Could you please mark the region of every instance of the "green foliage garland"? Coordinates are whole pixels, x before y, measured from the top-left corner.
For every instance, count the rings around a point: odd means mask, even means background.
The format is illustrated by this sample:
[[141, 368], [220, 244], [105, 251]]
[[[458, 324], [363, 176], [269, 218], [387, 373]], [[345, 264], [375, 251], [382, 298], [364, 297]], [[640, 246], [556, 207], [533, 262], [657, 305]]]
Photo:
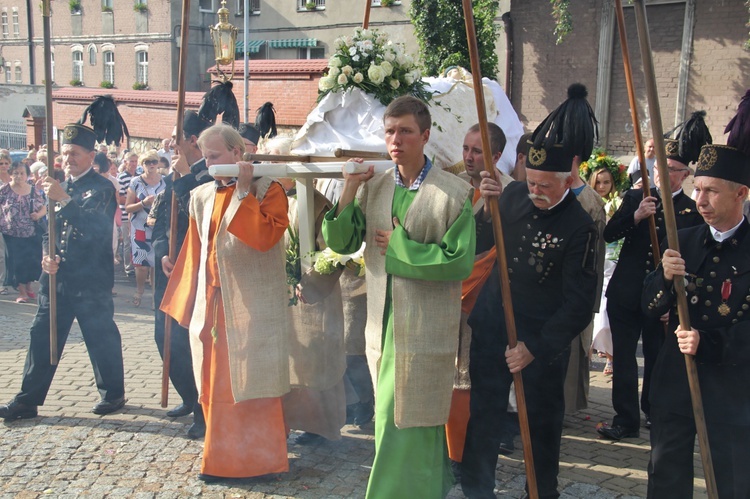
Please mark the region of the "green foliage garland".
[[[438, 75], [447, 67], [455, 65], [470, 68], [467, 37], [461, 0], [412, 0], [410, 11], [411, 21], [414, 26], [420, 48], [420, 55], [426, 75]], [[498, 71], [498, 61], [495, 46], [500, 27], [494, 23], [498, 8], [498, 0], [472, 0], [475, 19], [476, 34], [482, 75], [494, 79]]]
[[556, 22], [554, 33], [557, 37], [556, 44], [560, 44], [566, 36], [570, 34], [573, 30], [572, 21], [572, 17], [569, 11], [569, 6], [570, 0], [550, 0], [552, 7], [552, 14]]

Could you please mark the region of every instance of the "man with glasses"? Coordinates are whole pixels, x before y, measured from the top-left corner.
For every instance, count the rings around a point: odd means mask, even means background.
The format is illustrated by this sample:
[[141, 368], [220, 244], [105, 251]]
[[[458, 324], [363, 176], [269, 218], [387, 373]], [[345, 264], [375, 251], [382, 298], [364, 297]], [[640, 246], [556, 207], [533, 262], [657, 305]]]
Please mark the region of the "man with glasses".
[[619, 441], [623, 438], [636, 438], [640, 436], [640, 423], [638, 393], [638, 366], [636, 356], [638, 341], [642, 337], [644, 364], [643, 385], [640, 406], [645, 415], [645, 427], [650, 429], [650, 408], [648, 399], [651, 371], [664, 338], [664, 326], [660, 320], [647, 318], [640, 309], [640, 298], [644, 277], [654, 269], [654, 250], [658, 256], [663, 251], [651, 248], [648, 217], [654, 216], [658, 242], [667, 237], [661, 200], [665, 192], [670, 192], [673, 200], [677, 229], [703, 224], [703, 220], [697, 211], [695, 202], [683, 192], [682, 184], [690, 174], [689, 163], [696, 161], [705, 136], [710, 143], [710, 134], [686, 133], [691, 129], [703, 130], [705, 126], [701, 113], [694, 113], [693, 117], [682, 127], [677, 140], [666, 140], [666, 147], [669, 178], [662, 182], [655, 167], [654, 173], [655, 187], [651, 187], [650, 195], [645, 197], [642, 189], [632, 189], [626, 192], [621, 206], [604, 228], [604, 239], [608, 243], [624, 238], [618, 262], [607, 289], [607, 312], [611, 326], [613, 345], [613, 370], [612, 401], [615, 414], [612, 425], [599, 428], [598, 433], [606, 439]]

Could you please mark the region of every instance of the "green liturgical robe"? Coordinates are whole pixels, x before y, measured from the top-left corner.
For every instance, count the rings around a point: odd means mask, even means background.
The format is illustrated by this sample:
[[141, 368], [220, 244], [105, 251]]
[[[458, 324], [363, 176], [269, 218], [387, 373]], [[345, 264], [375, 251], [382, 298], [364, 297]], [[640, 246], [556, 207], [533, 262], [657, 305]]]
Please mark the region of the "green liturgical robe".
[[[432, 286], [439, 286], [439, 281], [457, 281], [459, 287], [458, 300], [456, 304], [456, 324], [460, 313], [460, 282], [472, 272], [475, 248], [475, 232], [470, 189], [453, 223], [448, 226], [439, 242], [424, 243], [411, 239], [404, 226], [408, 211], [420, 191], [391, 185], [392, 195], [391, 216], [399, 219], [399, 224], [394, 227], [384, 259], [386, 276], [385, 305], [382, 311], [381, 354], [376, 373], [376, 398], [375, 435], [376, 453], [367, 490], [367, 498], [444, 498], [453, 482], [447, 455], [444, 425], [428, 419], [423, 422], [399, 424], [397, 391], [404, 390], [407, 394], [408, 383], [426, 383], [411, 377], [397, 382], [398, 347], [404, 343], [394, 340], [394, 277], [432, 282]], [[366, 239], [367, 221], [359, 201], [355, 200], [336, 217], [336, 206], [327, 214], [323, 224], [323, 233], [327, 244], [334, 251], [344, 254], [356, 252]], [[413, 335], [428, 343], [434, 328], [426, 317], [423, 322], [410, 324], [402, 334]], [[453, 366], [448, 366], [447, 383], [437, 381], [439, 392], [445, 391], [449, 400], [452, 389]], [[401, 300], [395, 307], [422, 307], [419, 297], [413, 296]], [[421, 407], [422, 412], [443, 412], [443, 407]], [[416, 390], [435, 391], [435, 386], [418, 386]], [[433, 304], [429, 306], [447, 307], [450, 311], [453, 304]], [[439, 214], [421, 213], [422, 217], [439, 216]], [[455, 329], [455, 347], [458, 343], [457, 323]], [[368, 268], [368, 295], [370, 291], [371, 282]], [[374, 206], [368, 204], [366, 212], [374, 210]], [[365, 261], [366, 267], [371, 263], [366, 254]], [[414, 355], [410, 358], [418, 364]], [[393, 176], [393, 171], [385, 174]]]

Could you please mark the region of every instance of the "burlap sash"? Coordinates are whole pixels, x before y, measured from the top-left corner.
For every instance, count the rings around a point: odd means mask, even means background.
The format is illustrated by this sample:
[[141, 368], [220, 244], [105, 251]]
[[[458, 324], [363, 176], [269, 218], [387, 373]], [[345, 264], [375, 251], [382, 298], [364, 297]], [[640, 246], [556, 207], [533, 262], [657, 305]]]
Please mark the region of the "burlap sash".
[[[447, 421], [452, 393], [459, 330], [461, 282], [429, 281], [392, 276], [392, 287], [395, 357], [395, 423], [399, 428], [442, 425]], [[395, 185], [392, 170], [376, 176], [362, 186], [358, 197], [367, 220], [365, 261], [367, 276], [367, 302], [366, 351], [373, 380], [377, 379], [382, 349], [383, 320], [387, 281], [384, 258], [374, 241], [376, 229], [392, 229], [392, 208]], [[412, 241], [439, 244], [448, 228], [455, 222], [472, 191], [471, 187], [453, 175], [432, 167], [425, 179], [401, 223]]]
[[[268, 252], [260, 252], [244, 244], [227, 230], [241, 203], [235, 192], [219, 227], [216, 238], [219, 243], [216, 247], [226, 325], [232, 390], [236, 402], [257, 398], [278, 397], [289, 391], [288, 335], [289, 327], [286, 295], [283, 238]], [[194, 313], [189, 327], [196, 380], [200, 385], [203, 359], [203, 347], [199, 336], [205, 322], [206, 300], [206, 265], [208, 249], [206, 244], [216, 191], [213, 182], [194, 189], [191, 194], [190, 212], [197, 224], [202, 247]], [[256, 180], [256, 198], [261, 202], [272, 181], [266, 178]]]

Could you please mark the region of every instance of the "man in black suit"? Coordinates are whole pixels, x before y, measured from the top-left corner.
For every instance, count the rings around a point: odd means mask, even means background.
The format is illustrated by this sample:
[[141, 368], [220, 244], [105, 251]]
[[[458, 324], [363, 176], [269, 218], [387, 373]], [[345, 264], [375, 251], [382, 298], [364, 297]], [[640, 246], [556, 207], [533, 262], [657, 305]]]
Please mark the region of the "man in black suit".
[[[644, 376], [641, 403], [648, 428], [650, 411], [648, 396], [651, 370], [664, 338], [664, 326], [660, 320], [646, 318], [640, 309], [640, 294], [645, 276], [654, 269], [654, 251], [651, 246], [648, 217], [654, 216], [658, 241], [663, 240], [666, 235], [661, 198], [664, 192], [671, 192], [674, 205], [678, 229], [702, 224], [703, 220], [698, 213], [694, 202], [682, 191], [682, 184], [691, 172], [687, 165], [697, 159], [701, 144], [694, 148], [680, 148], [677, 140], [668, 140], [666, 144], [669, 178], [662, 182], [655, 169], [655, 181], [658, 188], [651, 188], [649, 196], [644, 197], [642, 189], [632, 189], [626, 192], [621, 206], [605, 227], [603, 235], [607, 244], [624, 238], [618, 262], [607, 289], [607, 312], [612, 333], [613, 349], [613, 370], [612, 401], [615, 414], [612, 425], [599, 428], [598, 432], [606, 439], [615, 440], [639, 436], [640, 423], [638, 393], [638, 368], [636, 356], [638, 341], [642, 337], [644, 361]], [[657, 248], [656, 255], [661, 253]]]
[[[648, 469], [648, 498], [692, 498], [694, 449], [696, 432], [686, 371], [684, 355], [694, 355], [696, 364], [718, 493], [721, 498], [745, 498], [750, 497], [750, 374], [750, 227], [742, 209], [750, 184], [750, 156], [732, 146], [703, 146], [697, 168], [695, 183], [697, 208], [707, 224], [678, 231], [679, 252], [667, 248], [659, 267], [646, 277], [642, 297], [643, 310], [653, 318], [669, 312], [669, 325], [665, 341], [654, 367], [651, 394], [651, 457]], [[691, 330], [681, 328], [677, 314], [673, 284], [674, 278], [685, 279]]]
[[[156, 261], [161, 263], [155, 273], [154, 299], [156, 304], [155, 317], [155, 339], [160, 355], [164, 355], [164, 339], [165, 315], [158, 307], [164, 294], [173, 263], [169, 258], [169, 237], [171, 222], [171, 200], [173, 191], [177, 197], [178, 206], [175, 255], [179, 253], [187, 233], [189, 222], [188, 208], [191, 190], [199, 185], [214, 180], [208, 173], [203, 156], [197, 145], [197, 140], [202, 131], [210, 126], [211, 122], [201, 119], [195, 111], [186, 111], [183, 121], [183, 139], [178, 147], [173, 132], [171, 146], [173, 150], [172, 161], [172, 169], [181, 175], [174, 183], [171, 176], [167, 177], [167, 185], [164, 191], [158, 194], [151, 215], [154, 221], [152, 238]], [[193, 439], [200, 438], [205, 435], [205, 422], [194, 375], [188, 331], [172, 319], [170, 342], [170, 368], [169, 375], [173, 385], [182, 399], [181, 404], [166, 413], [170, 417], [180, 417], [193, 413], [193, 423], [188, 430], [188, 436]]]
[[[568, 91], [569, 98], [535, 130], [530, 141], [526, 163], [526, 182], [511, 182], [504, 190], [483, 172], [480, 190], [487, 206], [503, 191], [499, 201], [518, 344], [509, 349], [497, 264], [483, 287], [467, 322], [472, 330], [469, 368], [471, 381], [470, 414], [461, 470], [462, 491], [470, 499], [493, 498], [499, 447], [504, 428], [502, 415], [506, 413], [513, 373], [522, 371], [539, 498], [558, 498], [557, 480], [564, 413], [564, 383], [572, 341], [590, 322], [597, 288], [596, 255], [598, 232], [591, 218], [579, 203], [571, 187], [573, 180], [570, 174], [574, 158], [588, 157], [593, 147], [593, 114], [585, 99], [586, 91], [582, 85], [572, 85]], [[570, 114], [571, 121], [589, 111], [592, 121], [578, 123], [568, 136], [579, 136], [569, 143], [544, 143], [564, 135], [555, 125], [567, 123], [565, 108], [583, 111]], [[492, 226], [485, 221], [484, 231], [492, 232]], [[477, 252], [488, 249], [478, 247]]]
[[[0, 417], [9, 420], [37, 417], [37, 406], [43, 405], [57, 367], [50, 364], [50, 292], [56, 291], [58, 359], [61, 355], [74, 319], [78, 321], [92, 364], [101, 400], [93, 409], [94, 414], [108, 414], [124, 407], [124, 375], [120, 332], [113, 321], [114, 308], [111, 291], [114, 283], [114, 261], [111, 241], [114, 216], [117, 207], [116, 192], [111, 182], [100, 175], [92, 167], [95, 151], [96, 133], [84, 125], [68, 124], [63, 131], [64, 144], [61, 149], [64, 168], [70, 172], [70, 179], [62, 185], [49, 176], [44, 180], [43, 185], [50, 202], [56, 204], [56, 255], [44, 255], [42, 263], [43, 271], [39, 296], [39, 307], [30, 330], [30, 344], [24, 369], [21, 390], [9, 404], [0, 407]], [[56, 290], [49, 290], [49, 275], [56, 275]]]

